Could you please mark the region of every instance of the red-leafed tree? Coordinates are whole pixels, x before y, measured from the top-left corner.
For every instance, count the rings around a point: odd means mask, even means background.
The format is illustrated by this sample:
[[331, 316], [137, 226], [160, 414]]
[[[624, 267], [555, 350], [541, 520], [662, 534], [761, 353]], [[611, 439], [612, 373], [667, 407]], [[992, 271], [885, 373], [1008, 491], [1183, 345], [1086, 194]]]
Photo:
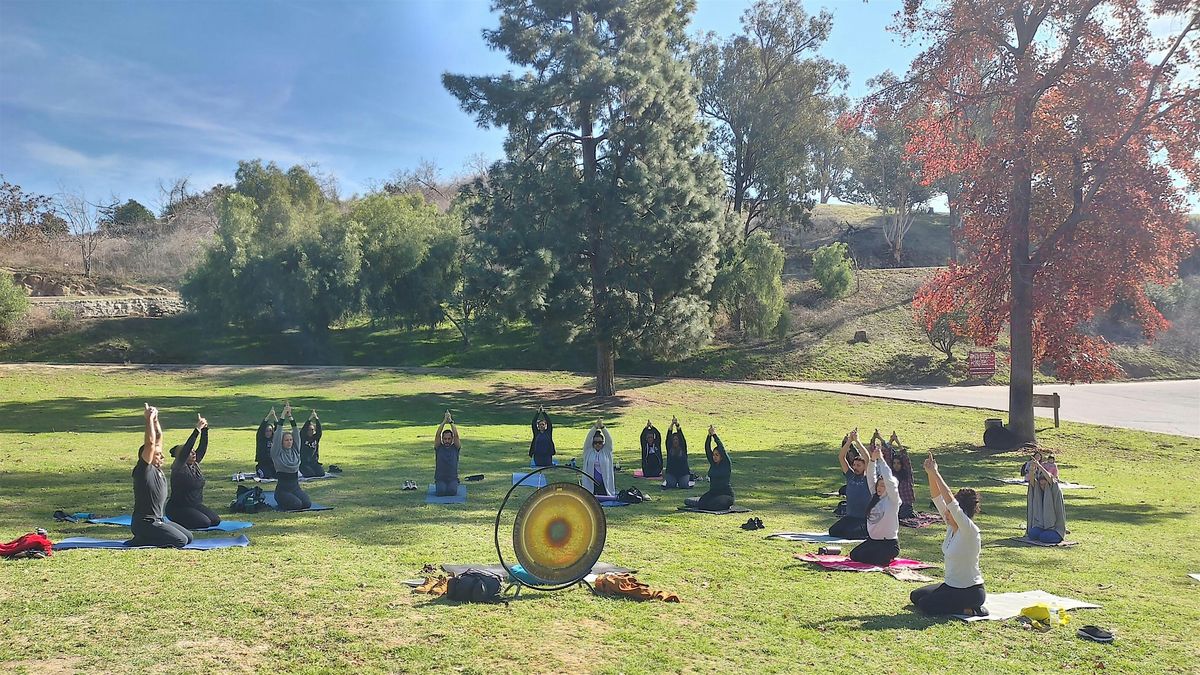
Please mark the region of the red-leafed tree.
[[[898, 27], [928, 35], [933, 44], [913, 61], [908, 79], [893, 93], [920, 100], [926, 113], [908, 149], [922, 164], [926, 181], [956, 173], [962, 180], [962, 243], [969, 257], [933, 278], [918, 295], [914, 304], [951, 307], [964, 302], [973, 309], [966, 330], [980, 344], [993, 344], [1007, 322], [1011, 338], [1010, 427], [1023, 440], [1034, 440], [1032, 381], [1035, 363], [1053, 363], [1059, 376], [1071, 380], [1103, 379], [1119, 374], [1106, 341], [1083, 330], [1092, 318], [1121, 299], [1132, 306], [1148, 340], [1167, 325], [1144, 292], [1146, 282], [1167, 283], [1176, 275], [1178, 262], [1197, 246], [1186, 227], [1184, 194], [1200, 183], [1200, 90], [1192, 66], [1200, 46], [1200, 10], [1186, 0], [1156, 0], [1151, 7], [1135, 0], [907, 0]], [[1173, 35], [1156, 39], [1148, 31], [1151, 18], [1173, 13]]]

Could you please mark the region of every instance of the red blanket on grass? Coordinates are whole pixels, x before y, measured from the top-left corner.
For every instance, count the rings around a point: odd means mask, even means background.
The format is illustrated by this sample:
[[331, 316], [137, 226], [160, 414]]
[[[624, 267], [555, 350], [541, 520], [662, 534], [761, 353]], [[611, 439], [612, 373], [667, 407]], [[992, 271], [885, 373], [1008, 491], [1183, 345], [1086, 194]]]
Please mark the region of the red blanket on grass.
[[0, 556], [5, 557], [12, 557], [18, 554], [28, 551], [40, 551], [48, 556], [52, 554], [52, 550], [53, 546], [49, 539], [43, 535], [35, 533], [30, 533], [8, 543], [0, 544]]
[[[830, 570], [863, 572], [882, 571], [886, 568], [853, 561], [847, 556], [804, 553], [794, 555], [795, 559], [815, 564]], [[889, 563], [888, 569], [922, 569], [934, 567], [934, 565], [911, 559], [898, 558]]]

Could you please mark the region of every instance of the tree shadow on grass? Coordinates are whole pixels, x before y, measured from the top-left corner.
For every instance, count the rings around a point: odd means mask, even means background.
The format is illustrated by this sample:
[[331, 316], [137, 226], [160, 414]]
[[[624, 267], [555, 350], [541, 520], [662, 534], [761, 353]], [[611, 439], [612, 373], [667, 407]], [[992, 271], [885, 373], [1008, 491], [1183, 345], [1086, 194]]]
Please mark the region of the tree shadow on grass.
[[914, 611], [905, 611], [900, 612], [895, 614], [844, 615], [802, 625], [816, 630], [839, 629], [847, 628], [873, 631], [882, 630], [903, 630], [918, 631], [949, 622], [958, 620], [951, 617], [937, 617], [925, 615]]
[[898, 382], [909, 384], [949, 384], [957, 363], [947, 362], [929, 355], [900, 354], [890, 358], [887, 363], [876, 366], [863, 375], [866, 381], [887, 383]]

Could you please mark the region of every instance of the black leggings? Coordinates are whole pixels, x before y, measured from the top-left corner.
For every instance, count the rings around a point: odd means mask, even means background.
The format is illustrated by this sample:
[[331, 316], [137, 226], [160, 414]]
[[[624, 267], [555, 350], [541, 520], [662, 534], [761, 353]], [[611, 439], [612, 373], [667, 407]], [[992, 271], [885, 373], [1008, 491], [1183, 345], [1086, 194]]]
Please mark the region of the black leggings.
[[135, 517], [131, 523], [132, 538], [124, 543], [128, 546], [149, 546], [175, 548], [181, 548], [191, 543], [193, 538], [190, 532], [185, 528], [175, 523], [162, 520], [151, 520]]
[[881, 540], [868, 538], [852, 550], [849, 555], [851, 560], [865, 564], [886, 567], [899, 555], [898, 539], [887, 539]]
[[277, 476], [278, 480], [275, 491], [275, 495], [278, 510], [285, 511], [296, 511], [311, 508], [311, 501], [309, 497], [300, 487], [297, 473], [288, 473], [278, 472]]
[[201, 530], [218, 525], [221, 521], [220, 517], [213, 510], [202, 504], [194, 506], [183, 504], [178, 504], [168, 501], [165, 508], [166, 515], [171, 521], [191, 530]]
[[320, 477], [325, 475], [326, 471], [323, 465], [318, 462], [313, 462], [309, 463], [302, 463], [300, 466], [300, 474], [306, 477]]
[[984, 605], [986, 598], [984, 585], [980, 584], [965, 588], [958, 588], [943, 584], [932, 584], [913, 590], [910, 594], [911, 603], [926, 614], [934, 615], [961, 614], [966, 609], [977, 610]]
[[861, 517], [857, 518], [849, 516], [845, 516], [840, 519], [831, 526], [828, 531], [830, 536], [846, 539], [866, 539], [868, 535], [866, 531], [866, 521], [865, 517]]
[[724, 493], [714, 493], [710, 491], [698, 498], [689, 498], [685, 499], [685, 506], [692, 508], [696, 508], [708, 511], [723, 511], [731, 508], [734, 503], [734, 496]]

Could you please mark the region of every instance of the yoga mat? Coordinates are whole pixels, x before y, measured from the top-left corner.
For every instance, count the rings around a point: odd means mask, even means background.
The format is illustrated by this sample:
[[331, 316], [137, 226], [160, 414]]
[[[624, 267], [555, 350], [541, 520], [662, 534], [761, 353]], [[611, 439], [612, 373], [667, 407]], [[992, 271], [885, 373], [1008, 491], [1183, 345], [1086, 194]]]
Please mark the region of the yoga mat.
[[[88, 549], [135, 550], [159, 548], [151, 546], [126, 546], [123, 540], [113, 540], [84, 537], [75, 537], [59, 541], [54, 546], [54, 550]], [[234, 547], [244, 547], [249, 545], [250, 541], [244, 534], [234, 538], [208, 538], [196, 539], [182, 550], [209, 550]]]
[[[283, 512], [291, 512], [314, 511], [332, 510], [335, 507], [312, 503], [308, 509], [303, 509], [295, 511], [280, 511]], [[277, 501], [273, 492], [264, 493], [265, 503], [271, 508], [278, 511], [279, 510]]]
[[452, 496], [439, 496], [435, 495], [436, 489], [435, 485], [429, 485], [427, 490], [426, 503], [433, 504], [442, 504], [465, 503], [467, 498], [467, 490], [466, 485], [459, 483], [457, 494]]
[[1012, 540], [1021, 544], [1045, 547], [1071, 547], [1076, 546], [1079, 542], [1065, 541], [1053, 544], [1034, 540], [1027, 537], [1013, 537]]
[[751, 509], [736, 504], [728, 509], [720, 511], [705, 510], [693, 507], [679, 507], [678, 511], [716, 515], [722, 515], [738, 513], [744, 513], [751, 512]]
[[606, 501], [601, 501], [600, 504], [602, 507], [609, 508], [622, 507], [631, 505], [631, 502], [624, 502], [617, 500], [610, 500]]
[[[457, 576], [471, 569], [494, 573], [503, 577], [509, 576], [504, 567], [498, 564], [478, 564], [474, 565], [452, 564], [443, 564], [441, 567], [443, 571], [452, 576]], [[634, 573], [638, 571], [614, 565], [602, 561], [596, 563], [592, 568], [590, 573], [594, 575], [612, 573]], [[515, 562], [512, 566], [515, 570], [518, 566]]]
[[766, 537], [768, 539], [779, 539], [789, 541], [793, 541], [824, 544], [855, 544], [862, 543], [862, 539], [851, 540], [831, 536], [826, 533], [812, 532], [785, 532], [772, 534]]
[[[540, 474], [520, 484], [523, 487], [537, 488], [544, 487], [547, 483], [545, 474]], [[530, 475], [526, 472], [513, 472], [513, 485], [515, 485], [521, 481], [525, 476]]]
[[1040, 590], [1015, 593], [987, 594], [984, 606], [990, 614], [986, 617], [959, 615], [951, 615], [957, 618], [970, 622], [979, 621], [1002, 621], [1019, 616], [1022, 609], [1040, 603], [1059, 610], [1071, 610], [1080, 609], [1099, 608], [1101, 606], [1074, 599], [1057, 596]]
[[633, 473], [633, 477], [640, 478], [650, 480], [663, 480], [663, 476], [661, 474], [656, 476], [645, 476], [642, 469], [636, 469]]
[[936, 524], [940, 525], [945, 523], [940, 515], [935, 513], [918, 512], [913, 518], [901, 519], [899, 521], [900, 525], [912, 528], [924, 528]]
[[[223, 520], [216, 526], [193, 531], [218, 531], [231, 532], [249, 528], [253, 526], [253, 522], [239, 521], [227, 521]], [[132, 516], [128, 514], [119, 516], [107, 518], [95, 518], [85, 521], [92, 524], [115, 525], [129, 527], [131, 523]], [[164, 518], [164, 520], [170, 522], [170, 518]]]
[[[271, 478], [259, 478], [256, 473], [244, 473], [237, 473], [232, 475], [232, 482], [238, 482], [251, 480], [261, 483], [270, 483], [277, 482], [277, 479]], [[326, 472], [324, 475], [312, 477], [299, 476], [297, 481], [302, 482], [334, 478], [338, 477], [340, 474]]]
[[1200, 574], [1193, 573], [1189, 573], [1188, 576], [1197, 581], [1200, 581]]
[[815, 564], [823, 568], [836, 571], [867, 572], [885, 571], [887, 569], [899, 570], [904, 569], [910, 570], [931, 568], [935, 565], [915, 560], [900, 558], [895, 559], [886, 567], [861, 563], [852, 560], [847, 556], [804, 553], [805, 554], [793, 554], [795, 559]]
[[[1095, 486], [1089, 485], [1077, 484], [1063, 481], [1059, 481], [1059, 486], [1061, 490], [1074, 489], [1095, 489]], [[991, 478], [994, 480], [1011, 485], [1026, 485], [1026, 481], [1022, 478]]]

